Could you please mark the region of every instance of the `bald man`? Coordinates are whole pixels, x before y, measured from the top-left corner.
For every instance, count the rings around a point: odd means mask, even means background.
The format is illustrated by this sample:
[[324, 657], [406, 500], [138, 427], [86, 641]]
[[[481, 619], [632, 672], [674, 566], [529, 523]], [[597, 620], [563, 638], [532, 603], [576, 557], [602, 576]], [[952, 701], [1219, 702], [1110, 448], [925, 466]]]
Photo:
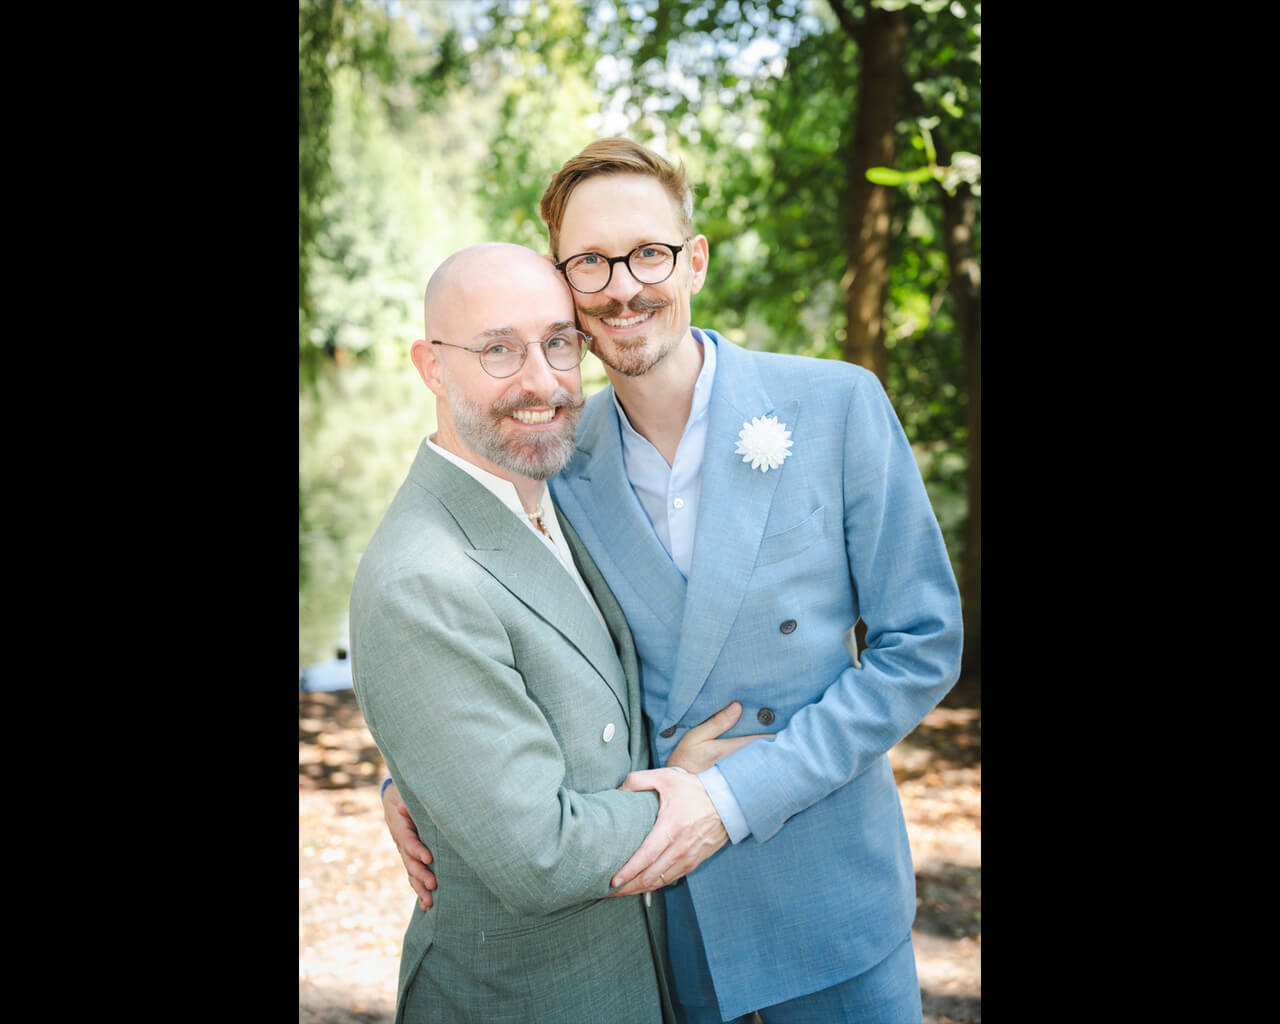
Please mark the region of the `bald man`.
[[665, 928], [660, 901], [642, 893], [609, 898], [611, 879], [654, 827], [660, 801], [655, 792], [619, 789], [630, 772], [649, 768], [634, 644], [620, 608], [570, 525], [558, 515], [544, 483], [570, 458], [583, 401], [579, 367], [588, 339], [575, 328], [571, 295], [550, 261], [516, 245], [488, 244], [463, 250], [444, 262], [428, 283], [424, 304], [425, 337], [412, 344], [410, 358], [436, 401], [438, 429], [424, 443], [361, 559], [350, 599], [350, 633], [354, 689], [364, 716], [417, 829], [430, 848], [440, 888], [429, 910], [415, 904], [402, 948], [396, 1022], [523, 1021], [653, 1024], [673, 1020], [664, 972]]

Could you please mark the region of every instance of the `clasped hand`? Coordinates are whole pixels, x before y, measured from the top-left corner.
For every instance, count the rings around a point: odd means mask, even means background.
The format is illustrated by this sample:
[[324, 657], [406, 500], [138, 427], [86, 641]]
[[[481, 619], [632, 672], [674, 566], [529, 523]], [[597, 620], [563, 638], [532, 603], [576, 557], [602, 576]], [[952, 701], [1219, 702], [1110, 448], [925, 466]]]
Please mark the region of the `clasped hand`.
[[[736, 700], [702, 723], [689, 729], [668, 759], [666, 768], [629, 773], [620, 788], [625, 791], [656, 790], [661, 798], [658, 816], [647, 838], [611, 880], [615, 897], [651, 891], [673, 883], [694, 869], [728, 841], [727, 832], [703, 784], [693, 775], [714, 765], [720, 759], [759, 737], [754, 735], [722, 739], [721, 735], [736, 723], [743, 709]], [[670, 770], [682, 767], [688, 774]]]
[[[619, 788], [625, 791], [655, 790], [660, 796], [659, 814], [647, 838], [613, 878], [611, 896], [623, 896], [655, 890], [686, 875], [727, 842], [728, 835], [702, 783], [693, 776], [760, 736], [720, 737], [737, 722], [743, 707], [735, 701], [686, 733], [667, 760], [667, 767], [630, 773]], [[423, 844], [394, 782], [383, 793], [384, 817], [423, 911], [432, 906], [437, 880], [427, 866], [432, 863], [432, 852]], [[687, 774], [670, 769], [683, 768]]]

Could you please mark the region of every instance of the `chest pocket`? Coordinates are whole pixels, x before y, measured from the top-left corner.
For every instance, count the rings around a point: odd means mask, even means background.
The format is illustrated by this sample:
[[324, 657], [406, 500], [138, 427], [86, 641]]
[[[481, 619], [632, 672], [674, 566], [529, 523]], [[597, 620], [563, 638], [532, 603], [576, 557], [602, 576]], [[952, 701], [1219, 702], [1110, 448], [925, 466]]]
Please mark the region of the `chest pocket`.
[[823, 534], [825, 515], [825, 506], [819, 506], [806, 519], [795, 525], [765, 537], [761, 543], [756, 564], [762, 566], [780, 561], [800, 553], [817, 541]]

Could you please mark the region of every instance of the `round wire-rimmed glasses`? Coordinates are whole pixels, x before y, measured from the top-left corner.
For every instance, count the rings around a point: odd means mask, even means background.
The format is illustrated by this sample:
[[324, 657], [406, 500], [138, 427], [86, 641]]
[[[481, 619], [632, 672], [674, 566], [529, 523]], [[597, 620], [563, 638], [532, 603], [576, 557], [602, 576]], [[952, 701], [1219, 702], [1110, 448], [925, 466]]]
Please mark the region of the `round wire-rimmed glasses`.
[[544, 339], [525, 342], [508, 334], [489, 340], [481, 347], [464, 346], [433, 339], [430, 344], [457, 348], [476, 353], [485, 372], [495, 378], [502, 379], [512, 376], [520, 370], [526, 359], [529, 345], [541, 345], [548, 363], [554, 370], [567, 371], [579, 366], [586, 354], [590, 336], [574, 328], [565, 328]]
[[601, 291], [609, 285], [616, 264], [625, 263], [636, 281], [642, 284], [658, 284], [670, 277], [675, 268], [677, 255], [685, 246], [653, 242], [640, 244], [623, 256], [611, 257], [595, 252], [584, 252], [569, 257], [554, 266], [565, 275], [569, 284], [579, 293], [590, 294]]

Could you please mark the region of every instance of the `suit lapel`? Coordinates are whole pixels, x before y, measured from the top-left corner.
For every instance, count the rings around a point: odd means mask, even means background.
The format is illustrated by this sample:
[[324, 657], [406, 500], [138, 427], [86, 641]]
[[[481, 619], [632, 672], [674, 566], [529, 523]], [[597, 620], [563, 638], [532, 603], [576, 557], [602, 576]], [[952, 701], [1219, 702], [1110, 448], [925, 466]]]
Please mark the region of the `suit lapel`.
[[424, 441], [409, 475], [443, 504], [473, 546], [465, 552], [532, 612], [562, 635], [590, 662], [617, 698], [627, 721], [632, 721], [627, 688], [613, 644], [570, 575], [541, 541], [483, 486], [431, 450]]
[[734, 452], [741, 427], [753, 418], [774, 415], [794, 433], [800, 403], [794, 400], [775, 408], [748, 354], [717, 335], [717, 368], [712, 392], [691, 572], [683, 612], [672, 690], [668, 699], [663, 727], [678, 721], [688, 709], [703, 686], [722, 649], [743, 600], [759, 550], [776, 490], [786, 465], [761, 473]]
[[564, 470], [551, 483], [556, 502], [572, 522], [602, 573], [615, 589], [627, 584], [673, 635], [680, 627], [687, 583], [659, 541], [625, 474], [620, 431], [613, 403], [613, 393], [611, 385], [594, 400], [579, 429], [576, 453]]
[[558, 518], [579, 570], [610, 630], [626, 682], [631, 762], [636, 770], [647, 768], [649, 764], [649, 750], [644, 728], [636, 725], [643, 722], [639, 659], [633, 636], [622, 609], [580, 538], [566, 517], [557, 509]]

